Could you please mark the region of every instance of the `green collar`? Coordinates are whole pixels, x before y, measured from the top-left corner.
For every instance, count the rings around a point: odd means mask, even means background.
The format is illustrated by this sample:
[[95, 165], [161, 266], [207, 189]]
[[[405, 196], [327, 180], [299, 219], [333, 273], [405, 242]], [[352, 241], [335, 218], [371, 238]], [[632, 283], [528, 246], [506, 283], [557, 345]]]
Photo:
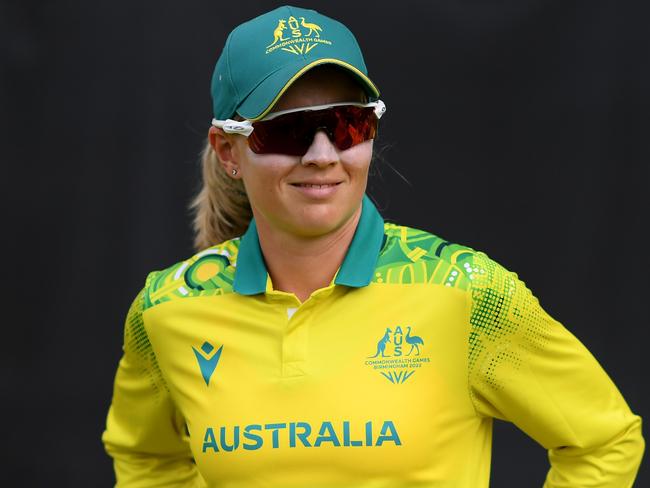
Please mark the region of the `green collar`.
[[[351, 243], [344, 260], [333, 283], [353, 287], [361, 287], [366, 286], [371, 282], [376, 264], [384, 239], [384, 221], [374, 205], [367, 195], [364, 195], [361, 216]], [[252, 219], [246, 233], [242, 236], [239, 248], [234, 281], [234, 290], [238, 293], [244, 295], [252, 295], [266, 292], [267, 271], [261, 250], [255, 220]]]

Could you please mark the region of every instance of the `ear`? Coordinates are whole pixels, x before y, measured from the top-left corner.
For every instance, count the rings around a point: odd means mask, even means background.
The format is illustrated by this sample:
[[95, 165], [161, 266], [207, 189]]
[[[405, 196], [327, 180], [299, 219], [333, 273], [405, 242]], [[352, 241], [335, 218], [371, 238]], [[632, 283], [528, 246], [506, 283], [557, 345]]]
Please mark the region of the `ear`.
[[[217, 154], [218, 158], [227, 174], [234, 179], [238, 179], [242, 176], [239, 175], [240, 166], [239, 161], [239, 149], [233, 136], [225, 133], [222, 129], [212, 126], [209, 130], [208, 136], [209, 142], [211, 146]], [[237, 170], [237, 174], [233, 175], [233, 170]]]

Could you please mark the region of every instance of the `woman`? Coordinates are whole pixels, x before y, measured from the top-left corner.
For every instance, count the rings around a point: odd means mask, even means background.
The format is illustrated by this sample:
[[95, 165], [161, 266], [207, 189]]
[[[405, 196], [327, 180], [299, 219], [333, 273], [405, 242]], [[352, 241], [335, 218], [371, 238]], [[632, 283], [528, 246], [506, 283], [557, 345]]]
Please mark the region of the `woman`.
[[123, 355], [117, 374], [113, 399], [103, 440], [115, 463], [118, 486], [344, 487], [415, 486], [469, 488], [488, 487], [492, 418], [508, 419], [549, 450], [548, 487], [632, 487], [644, 446], [640, 418], [631, 413], [623, 398], [592, 356], [562, 325], [550, 317], [520, 279], [482, 253], [422, 231], [384, 222], [365, 192], [377, 122], [386, 109], [367, 73], [359, 47], [345, 26], [312, 10], [284, 6], [239, 26], [231, 33], [216, 66], [212, 84], [215, 117], [203, 159], [204, 187], [195, 202], [198, 254], [164, 270], [151, 273], [128, 313]]

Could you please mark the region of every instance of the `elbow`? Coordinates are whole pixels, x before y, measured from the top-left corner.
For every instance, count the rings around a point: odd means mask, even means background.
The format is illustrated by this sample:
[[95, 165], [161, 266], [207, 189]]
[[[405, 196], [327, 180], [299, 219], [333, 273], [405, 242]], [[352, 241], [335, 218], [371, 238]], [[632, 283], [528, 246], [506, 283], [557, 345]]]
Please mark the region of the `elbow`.
[[[614, 486], [622, 488], [632, 487], [644, 453], [645, 443], [642, 433], [642, 422], [640, 416], [630, 415], [625, 423], [625, 427], [607, 441], [601, 443], [579, 446], [565, 446], [549, 450], [549, 457], [553, 468], [549, 474], [549, 486], [558, 487], [578, 486]], [[595, 480], [601, 484], [596, 485]]]
[[609, 466], [613, 471], [618, 473], [622, 478], [631, 477], [630, 486], [639, 468], [644, 453], [645, 445], [645, 441], [642, 432], [642, 421], [641, 417], [634, 415], [623, 433], [616, 437], [608, 446], [607, 452], [603, 453], [608, 460], [605, 464]]
[[635, 416], [633, 421], [627, 431], [625, 436], [622, 441], [624, 445], [623, 452], [628, 452], [632, 463], [638, 468], [641, 462], [644, 452], [645, 446], [645, 442], [642, 431], [642, 420], [640, 416]]

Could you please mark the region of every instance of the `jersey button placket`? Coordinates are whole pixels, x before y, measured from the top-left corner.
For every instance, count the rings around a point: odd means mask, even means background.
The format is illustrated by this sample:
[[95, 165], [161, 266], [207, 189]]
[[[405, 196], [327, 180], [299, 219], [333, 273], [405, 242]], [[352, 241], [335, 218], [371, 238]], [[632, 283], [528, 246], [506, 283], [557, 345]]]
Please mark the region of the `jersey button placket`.
[[300, 377], [307, 374], [308, 325], [312, 304], [305, 302], [301, 307], [286, 307], [287, 321], [282, 343], [282, 378]]

